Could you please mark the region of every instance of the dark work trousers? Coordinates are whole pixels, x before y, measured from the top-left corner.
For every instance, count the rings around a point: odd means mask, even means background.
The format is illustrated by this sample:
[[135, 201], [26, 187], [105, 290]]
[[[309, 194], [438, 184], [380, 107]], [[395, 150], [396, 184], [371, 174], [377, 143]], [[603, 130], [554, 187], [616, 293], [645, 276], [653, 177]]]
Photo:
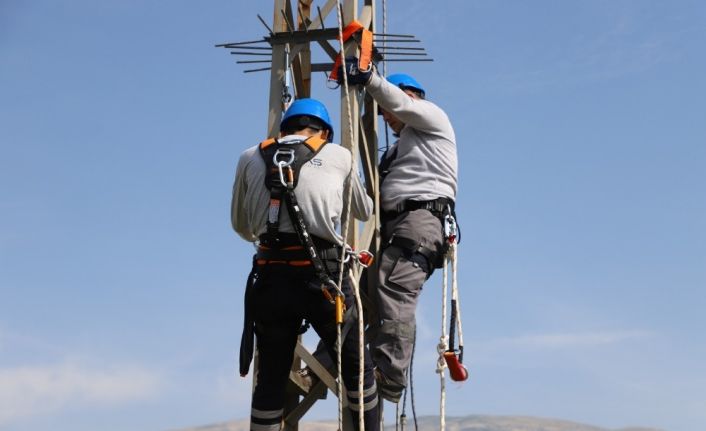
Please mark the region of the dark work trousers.
[[[311, 266], [297, 267], [284, 264], [259, 265], [254, 288], [253, 309], [258, 357], [257, 383], [252, 397], [251, 430], [264, 431], [280, 431], [284, 402], [284, 392], [289, 376], [298, 335], [303, 319], [307, 320], [325, 344], [331, 357], [335, 357], [336, 337], [335, 306], [325, 298]], [[351, 329], [342, 346], [342, 373], [351, 412], [357, 429], [358, 421], [358, 385], [359, 365], [358, 332]], [[374, 431], [379, 430], [377, 393], [372, 363], [367, 347], [364, 352], [364, 390], [365, 430]], [[349, 279], [345, 279], [342, 288], [345, 295], [345, 303], [348, 308], [355, 306]], [[337, 282], [338, 276], [334, 274], [332, 279]]]
[[406, 375], [411, 359], [414, 346], [416, 325], [415, 316], [418, 298], [421, 292], [423, 284], [434, 269], [434, 262], [430, 262], [420, 253], [394, 245], [388, 245], [393, 235], [412, 240], [438, 253], [443, 253], [444, 242], [442, 222], [428, 210], [421, 209], [402, 213], [393, 218], [383, 221], [382, 232], [383, 249], [379, 259], [377, 298], [378, 312], [380, 318], [379, 326], [375, 331], [375, 337], [371, 343], [371, 354], [376, 365], [386, 378], [385, 382], [388, 386], [379, 388], [383, 393], [390, 392], [400, 393], [406, 386]]

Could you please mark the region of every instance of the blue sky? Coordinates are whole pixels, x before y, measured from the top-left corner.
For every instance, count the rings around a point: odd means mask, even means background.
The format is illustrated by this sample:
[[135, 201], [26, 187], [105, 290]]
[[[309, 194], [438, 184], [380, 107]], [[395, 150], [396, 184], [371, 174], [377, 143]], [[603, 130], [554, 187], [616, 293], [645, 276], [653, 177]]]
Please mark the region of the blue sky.
[[[449, 385], [448, 414], [515, 414], [556, 417], [611, 427], [646, 425], [674, 431], [700, 431], [706, 422], [706, 194], [706, 55], [706, 5], [698, 1], [446, 1], [389, 1], [389, 32], [419, 35], [435, 63], [390, 63], [389, 70], [411, 72], [427, 89], [429, 98], [444, 107], [456, 127], [460, 161], [459, 214], [464, 236], [460, 254], [460, 282], [469, 382]], [[235, 164], [241, 151], [265, 138], [269, 75], [244, 73], [227, 51], [213, 48], [215, 43], [250, 40], [265, 33], [255, 14], [271, 19], [271, 2], [103, 1], [52, 2], [0, 1], [0, 428], [11, 431], [60, 430], [157, 431], [247, 417], [251, 382], [237, 377], [236, 354], [241, 326], [241, 296], [252, 250], [229, 229], [229, 202]], [[438, 413], [438, 376], [434, 373], [435, 347], [439, 334], [439, 278], [436, 274], [425, 287], [419, 314], [419, 342], [414, 370], [418, 414]], [[337, 92], [326, 89], [322, 77], [315, 78], [313, 95], [326, 101], [338, 122]], [[336, 417], [331, 398], [311, 412], [311, 419]]]

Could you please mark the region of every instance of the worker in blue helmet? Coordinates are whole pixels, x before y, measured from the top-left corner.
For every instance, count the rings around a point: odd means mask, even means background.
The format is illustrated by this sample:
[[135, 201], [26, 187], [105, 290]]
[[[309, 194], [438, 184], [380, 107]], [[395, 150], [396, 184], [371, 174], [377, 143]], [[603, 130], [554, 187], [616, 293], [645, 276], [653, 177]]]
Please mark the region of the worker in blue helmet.
[[371, 352], [377, 368], [378, 390], [385, 399], [397, 402], [406, 386], [407, 374], [413, 351], [416, 327], [415, 316], [417, 300], [423, 285], [435, 268], [441, 267], [449, 243], [444, 236], [444, 224], [449, 214], [455, 218], [455, 203], [457, 192], [457, 173], [458, 165], [455, 133], [448, 116], [437, 104], [427, 100], [425, 88], [412, 76], [402, 73], [390, 75], [386, 79], [373, 70], [359, 71], [357, 61], [346, 61], [346, 73], [349, 84], [364, 85], [367, 92], [377, 103], [381, 114], [398, 139], [384, 154], [379, 164], [380, 184], [382, 249], [379, 258], [377, 300], [379, 320], [376, 334], [371, 342]]
[[293, 102], [286, 111], [282, 118], [280, 125], [280, 132], [288, 134], [292, 134], [297, 131], [306, 128], [317, 130], [325, 130], [327, 133], [326, 140], [332, 143], [334, 134], [330, 118], [327, 110], [323, 104], [317, 100], [309, 98], [303, 98]]
[[[330, 143], [333, 133], [332, 123], [325, 106], [315, 99], [299, 99], [292, 103], [281, 119], [279, 136], [270, 138], [244, 151], [237, 166], [231, 209], [232, 227], [242, 238], [257, 245], [257, 252], [253, 259], [253, 266], [245, 291], [244, 326], [240, 352], [240, 374], [248, 374], [255, 346], [258, 352], [258, 371], [256, 385], [252, 396], [251, 429], [266, 431], [279, 431], [282, 427], [285, 388], [289, 379], [294, 350], [303, 320], [309, 322], [321, 338], [331, 356], [335, 357], [336, 332], [335, 307], [329, 299], [336, 294], [343, 244], [340, 227], [343, 206], [344, 187], [350, 182], [351, 198], [351, 216], [366, 221], [372, 213], [372, 199], [367, 195], [358, 175], [351, 175], [351, 152], [341, 146]], [[363, 396], [365, 429], [379, 431], [378, 402], [373, 365], [369, 351], [364, 349], [364, 393], [358, 394], [359, 362], [358, 331], [351, 331], [342, 344], [342, 373], [351, 412], [357, 416], [358, 398]], [[344, 267], [342, 289], [347, 308], [355, 307], [348, 268]]]
[[425, 98], [425, 91], [421, 85], [411, 76], [407, 74], [401, 73], [390, 75], [386, 78], [389, 82], [403, 90], [409, 90], [414, 92], [421, 98]]

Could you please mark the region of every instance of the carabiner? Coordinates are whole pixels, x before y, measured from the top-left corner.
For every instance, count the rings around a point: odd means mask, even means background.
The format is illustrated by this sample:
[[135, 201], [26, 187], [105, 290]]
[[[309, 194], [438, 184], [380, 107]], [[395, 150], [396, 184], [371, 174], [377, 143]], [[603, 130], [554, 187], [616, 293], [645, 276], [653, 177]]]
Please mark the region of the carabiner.
[[362, 267], [367, 268], [373, 263], [374, 257], [374, 256], [370, 251], [366, 250], [363, 250], [358, 253], [357, 258], [358, 263], [362, 266]]
[[351, 256], [355, 257], [355, 252], [351, 246], [347, 244], [343, 247], [343, 254], [342, 261], [344, 264], [349, 262], [351, 258]]
[[[285, 179], [284, 175], [283, 168], [291, 166], [295, 159], [295, 153], [294, 149], [288, 148], [278, 148], [273, 156], [273, 162], [278, 168], [279, 172], [279, 176], [282, 186], [287, 187], [288, 183]], [[279, 155], [289, 156], [288, 160], [279, 160]]]
[[333, 280], [329, 279], [327, 282], [328, 285], [335, 291], [336, 295], [341, 297], [345, 297], [344, 293], [343, 292]]
[[[288, 166], [295, 162], [295, 153], [294, 149], [290, 148], [278, 148], [273, 156], [273, 163], [276, 165], [284, 164], [281, 166]], [[289, 157], [289, 160], [284, 160], [280, 161], [279, 158], [280, 155], [284, 155]]]
[[451, 244], [456, 243], [457, 233], [457, 224], [455, 219], [451, 214], [447, 214], [444, 219], [444, 236], [447, 241]]

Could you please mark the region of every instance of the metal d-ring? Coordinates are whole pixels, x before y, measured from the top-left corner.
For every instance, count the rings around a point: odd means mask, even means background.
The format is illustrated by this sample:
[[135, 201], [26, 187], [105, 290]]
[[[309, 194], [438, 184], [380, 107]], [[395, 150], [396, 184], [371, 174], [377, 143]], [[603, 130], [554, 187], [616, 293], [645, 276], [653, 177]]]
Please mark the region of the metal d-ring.
[[[278, 167], [280, 180], [281, 184], [285, 187], [287, 187], [287, 183], [285, 180], [284, 175], [283, 168], [291, 166], [295, 160], [295, 153], [294, 149], [288, 148], [278, 148], [273, 156], [273, 163]], [[279, 160], [279, 155], [289, 156], [289, 160]]]

